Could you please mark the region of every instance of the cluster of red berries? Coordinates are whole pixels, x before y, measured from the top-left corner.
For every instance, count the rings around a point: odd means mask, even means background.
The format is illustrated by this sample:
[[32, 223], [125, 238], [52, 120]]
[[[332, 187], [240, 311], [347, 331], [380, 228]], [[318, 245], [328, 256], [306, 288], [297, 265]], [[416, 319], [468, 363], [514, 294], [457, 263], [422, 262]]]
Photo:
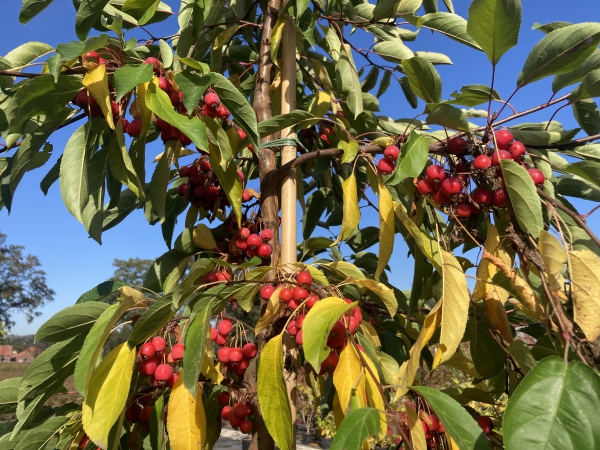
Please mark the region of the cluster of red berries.
[[250, 227], [243, 227], [236, 233], [232, 241], [234, 245], [234, 249], [230, 248], [230, 252], [232, 249], [236, 255], [243, 258], [246, 257], [251, 258], [257, 256], [263, 259], [268, 259], [272, 255], [273, 249], [269, 243], [273, 238], [273, 233], [271, 229], [266, 228], [256, 234], [256, 226], [254, 226], [252, 230]]
[[[429, 165], [426, 169], [423, 176], [417, 183], [417, 189], [421, 195], [430, 196], [438, 205], [450, 207], [459, 218], [468, 218], [479, 213], [483, 207], [494, 206], [500, 208], [506, 207], [508, 198], [500, 166], [500, 159], [511, 159], [522, 165], [526, 149], [522, 143], [515, 140], [511, 132], [507, 130], [500, 130], [495, 132], [495, 141], [498, 148], [491, 148], [475, 145], [470, 146], [464, 138], [459, 136], [454, 137], [448, 141], [448, 149], [450, 153], [456, 156], [456, 163], [451, 158], [447, 158], [447, 167], [435, 164]], [[543, 173], [537, 168], [527, 168], [528, 172], [536, 185], [543, 184], [545, 180]]]
[[249, 402], [243, 402], [239, 401], [231, 406], [232, 399], [230, 394], [227, 392], [223, 392], [218, 395], [218, 403], [223, 406], [221, 413], [222, 420], [228, 420], [230, 424], [233, 428], [238, 428], [242, 433], [247, 434], [251, 432], [253, 427], [252, 423], [250, 419], [253, 414], [253, 409]]
[[[444, 426], [439, 419], [434, 413], [429, 416], [429, 421], [431, 425], [428, 425], [425, 421], [421, 420], [421, 422], [425, 435], [427, 446], [430, 448], [437, 448], [440, 440], [440, 435], [444, 434], [445, 430]], [[405, 429], [405, 431], [408, 436], [409, 431], [408, 429]]]
[[394, 171], [397, 159], [398, 159], [400, 152], [398, 146], [392, 145], [386, 148], [383, 153], [383, 158], [378, 162], [377, 167], [380, 174], [386, 175], [390, 175]]
[[218, 323], [217, 328], [211, 328], [211, 340], [220, 347], [217, 353], [217, 359], [227, 367], [228, 371], [238, 376], [243, 377], [252, 359], [256, 358], [258, 351], [257, 346], [251, 342], [246, 343], [243, 347], [231, 346], [227, 345], [230, 340], [230, 335], [233, 329], [233, 323], [227, 319], [223, 319]]
[[[295, 276], [297, 284], [293, 289], [283, 284], [279, 286], [279, 300], [285, 303], [291, 310], [295, 310], [306, 300], [305, 307], [310, 310], [319, 299], [319, 297], [315, 295], [310, 295], [309, 291], [304, 286], [310, 286], [312, 283], [312, 277], [308, 271], [301, 271]], [[260, 296], [265, 300], [269, 300], [277, 288], [272, 285], [268, 284], [261, 287]]]
[[158, 387], [165, 385], [172, 388], [177, 379], [178, 375], [173, 369], [175, 365], [183, 359], [184, 351], [184, 344], [180, 343], [174, 344], [170, 351], [164, 338], [160, 336], [156, 336], [149, 342], [142, 345], [139, 352], [139, 356], [138, 369], [141, 374], [152, 377], [151, 380], [153, 386]]

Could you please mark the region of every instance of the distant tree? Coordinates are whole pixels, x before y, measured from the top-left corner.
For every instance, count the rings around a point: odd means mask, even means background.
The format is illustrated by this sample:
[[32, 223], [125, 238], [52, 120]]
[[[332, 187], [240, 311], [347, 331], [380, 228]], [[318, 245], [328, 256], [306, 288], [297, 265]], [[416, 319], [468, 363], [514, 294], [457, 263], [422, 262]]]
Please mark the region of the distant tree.
[[117, 281], [121, 281], [128, 284], [142, 286], [147, 272], [153, 263], [153, 260], [136, 258], [130, 258], [126, 260], [115, 258], [113, 265], [116, 269], [111, 279]]
[[45, 271], [40, 269], [41, 264], [36, 256], [22, 253], [25, 247], [6, 244], [6, 235], [0, 233], [0, 319], [8, 329], [14, 324], [12, 317], [16, 312], [25, 312], [28, 323], [41, 314], [38, 310], [45, 304], [53, 300], [55, 292], [47, 286]]

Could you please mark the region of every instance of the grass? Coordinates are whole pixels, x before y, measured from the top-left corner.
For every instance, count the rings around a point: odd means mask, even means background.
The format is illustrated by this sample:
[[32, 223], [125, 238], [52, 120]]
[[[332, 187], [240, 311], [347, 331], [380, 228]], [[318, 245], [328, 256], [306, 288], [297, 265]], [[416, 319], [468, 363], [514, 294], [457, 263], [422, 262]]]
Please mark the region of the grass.
[[[0, 381], [11, 378], [22, 377], [31, 363], [0, 363]], [[82, 397], [78, 394], [65, 394], [61, 393], [53, 396], [46, 402], [46, 406], [54, 408], [59, 407], [67, 403], [73, 402], [80, 403]], [[72, 376], [65, 381], [64, 386], [67, 392], [76, 392]], [[0, 421], [11, 420], [17, 417], [15, 414], [5, 414], [0, 416]]]

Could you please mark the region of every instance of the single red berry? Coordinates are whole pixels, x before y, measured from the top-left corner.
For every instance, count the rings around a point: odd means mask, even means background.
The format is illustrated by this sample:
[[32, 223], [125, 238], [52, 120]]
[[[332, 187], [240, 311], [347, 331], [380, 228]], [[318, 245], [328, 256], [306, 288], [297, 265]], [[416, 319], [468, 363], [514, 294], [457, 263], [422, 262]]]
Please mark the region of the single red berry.
[[192, 165], [188, 166], [188, 177], [192, 178], [197, 176], [199, 172], [199, 169], [197, 165]]
[[394, 145], [390, 146], [388, 146], [384, 151], [383, 153], [384, 157], [393, 162], [396, 162], [398, 158], [400, 152], [398, 147]]
[[249, 237], [251, 233], [249, 229], [247, 228], [241, 228], [239, 234], [241, 238], [245, 240]]
[[178, 360], [182, 360], [184, 356], [184, 344], [182, 343], [177, 343], [173, 347], [172, 346], [171, 353], [173, 360], [177, 361]]
[[293, 295], [292, 289], [285, 287], [279, 292], [279, 299], [284, 302], [286, 303], [290, 301], [292, 299]]
[[227, 319], [223, 319], [225, 320], [220, 321], [217, 327], [218, 332], [223, 335], [227, 335], [231, 332], [232, 328], [233, 325], [231, 321]]
[[324, 361], [323, 361], [321, 365], [321, 369], [320, 373], [322, 374], [326, 372], [333, 373], [333, 370], [336, 368], [339, 361], [339, 357], [338, 356], [335, 352], [331, 351]]
[[234, 410], [234, 414], [239, 418], [245, 418], [246, 414], [246, 408], [245, 404], [244, 404], [239, 403], [235, 405]]
[[265, 300], [269, 300], [271, 296], [274, 292], [275, 291], [275, 287], [271, 285], [265, 285], [260, 289], [260, 294], [261, 298]]
[[202, 116], [208, 116], [212, 118], [216, 118], [217, 113], [215, 109], [211, 108], [210, 106], [205, 104], [201, 108], [201, 112]]
[[200, 163], [200, 167], [199, 167], [202, 172], [209, 172], [211, 169], [212, 168], [210, 163], [207, 159], [203, 159]]
[[296, 341], [297, 345], [301, 345], [303, 344], [302, 331], [303, 330], [299, 330], [296, 335]]
[[180, 184], [177, 189], [178, 193], [180, 196], [184, 196], [186, 192], [189, 188], [190, 187], [186, 184]]
[[272, 230], [267, 228], [261, 231], [260, 236], [264, 243], [266, 243], [272, 239], [273, 239], [273, 234]]
[[149, 358], [151, 359], [142, 360], [139, 362], [139, 366], [138, 368], [140, 372], [144, 375], [150, 376], [153, 375], [158, 365], [156, 358]]
[[312, 295], [307, 299], [306, 304], [305, 304], [308, 309], [311, 309], [319, 299], [319, 297], [315, 295]]
[[218, 359], [220, 362], [225, 364], [229, 362], [230, 362], [229, 355], [230, 351], [230, 347], [221, 347], [218, 351], [217, 355]]
[[296, 336], [298, 331], [297, 325], [295, 320], [293, 320], [289, 322], [286, 328], [286, 331], [292, 336]]
[[234, 347], [230, 349], [229, 354], [229, 361], [232, 362], [240, 362], [243, 358], [243, 353], [241, 348], [237, 347]]
[[160, 364], [156, 369], [154, 373], [154, 376], [157, 381], [160, 382], [164, 383], [169, 380], [173, 372], [171, 365], [167, 364]]
[[493, 191], [494, 196], [492, 202], [493, 206], [500, 207], [505, 207], [506, 205], [507, 197], [506, 193], [504, 189], [498, 189]]
[[217, 399], [219, 404], [225, 406], [225, 405], [229, 405], [230, 401], [230, 394], [227, 392], [222, 392], [218, 395]]
[[227, 119], [230, 115], [230, 113], [228, 109], [222, 104], [218, 106], [217, 111], [216, 113], [218, 118], [223, 119]]
[[270, 244], [263, 243], [258, 249], [258, 256], [264, 259], [270, 257], [272, 253], [272, 248]]
[[243, 356], [248, 359], [253, 359], [257, 354], [257, 348], [255, 344], [251, 342], [245, 344], [242, 349]]
[[141, 120], [139, 119], [135, 119], [129, 123], [126, 130], [126, 133], [132, 137], [136, 138], [140, 136], [141, 134], [143, 125]]
[[429, 428], [427, 424], [423, 421], [421, 421], [423, 430], [426, 434], [429, 430]]
[[80, 442], [79, 447], [80, 449], [84, 449], [88, 443], [89, 441], [89, 437], [86, 435], [84, 435]]
[[246, 240], [239, 238], [235, 240], [236, 247], [237, 249], [242, 251], [246, 251], [248, 249], [248, 245]]
[[447, 205], [451, 203], [451, 199], [447, 196], [444, 193], [442, 189], [438, 189], [433, 195], [432, 197], [435, 202], [439, 205]]
[[151, 343], [147, 343], [142, 346], [142, 347], [140, 351], [140, 355], [145, 359], [151, 358], [155, 356], [156, 351], [155, 346]]
[[164, 91], [168, 93], [171, 89], [171, 86], [168, 79], [165, 77], [160, 77], [158, 78], [159, 84], [159, 88]]
[[160, 72], [161, 70], [161, 65], [160, 61], [156, 58], [152, 57], [148, 57], [145, 61], [146, 64], [152, 64], [154, 67], [154, 72]]
[[492, 157], [492, 165], [496, 167], [500, 165], [499, 161], [502, 160], [507, 160], [512, 159], [511, 155], [508, 151], [504, 150], [499, 150], [493, 154]]
[[307, 298], [309, 294], [307, 290], [299, 286], [297, 286], [293, 289], [292, 296], [293, 294], [293, 299], [297, 302], [301, 302]]
[[111, 101], [111, 111], [113, 115], [113, 116], [116, 120], [120, 115], [120, 108], [118, 103], [114, 101]]
[[230, 425], [234, 428], [236, 428], [240, 426], [243, 421], [243, 419], [239, 418], [232, 413], [229, 419]]
[[467, 150], [467, 141], [463, 138], [459, 136], [455, 136], [448, 141], [448, 147], [451, 153], [455, 155], [459, 155], [463, 153]]
[[220, 99], [217, 94], [213, 92], [210, 92], [205, 95], [204, 100], [205, 104], [214, 109], [217, 109], [221, 103]]
[[151, 341], [155, 348], [156, 352], [162, 352], [166, 347], [166, 343], [165, 339], [161, 336], [156, 336]]
[[477, 170], [485, 170], [489, 168], [492, 164], [492, 161], [488, 156], [484, 155], [479, 155], [474, 159], [473, 164], [473, 168]]
[[536, 168], [529, 168], [528, 171], [535, 185], [539, 185], [544, 183], [545, 181], [545, 177], [542, 171]]
[[83, 59], [87, 60], [88, 62], [92, 62], [98, 64], [99, 62], [99, 55], [96, 51], [92, 51], [87, 53], [83, 56]]
[[502, 150], [508, 150], [512, 141], [514, 140], [514, 136], [510, 131], [506, 130], [499, 130], [494, 132], [495, 138], [498, 148]]
[[306, 316], [305, 314], [301, 314], [295, 317], [297, 318], [295, 319], [296, 323], [298, 329], [302, 329], [303, 323]]
[[436, 415], [432, 414], [429, 418], [431, 422], [431, 426], [428, 428], [432, 431], [436, 431], [439, 429], [439, 425], [440, 423], [439, 419]]
[[295, 310], [299, 307], [300, 303], [300, 302], [294, 299], [292, 299], [287, 304], [287, 306], [290, 310], [294, 311]]
[[353, 316], [349, 318], [348, 322], [348, 326], [349, 330], [351, 333], [355, 333], [358, 329], [360, 325], [359, 321]]
[[429, 195], [433, 193], [436, 189], [436, 188], [435, 184], [431, 181], [427, 179], [421, 179], [417, 184], [417, 190], [418, 188], [420, 194], [423, 195]]
[[241, 140], [244, 140], [246, 138], [246, 134], [243, 129], [238, 129], [238, 134]]
[[249, 434], [252, 431], [253, 427], [252, 422], [248, 420], [244, 420], [239, 426], [240, 433], [241, 432], [245, 434]]
[[434, 182], [436, 181], [441, 182], [443, 181], [445, 177], [445, 173], [443, 167], [442, 167], [438, 165], [431, 165], [427, 167], [426, 172], [426, 176], [430, 181]]
[[246, 190], [244, 189], [242, 193], [242, 201], [245, 203], [249, 201], [250, 201], [251, 197], [250, 193]]
[[262, 244], [262, 240], [258, 234], [252, 234], [247, 238], [247, 242], [250, 247], [258, 249], [261, 245]]
[[454, 177], [450, 177], [442, 181], [441, 189], [446, 196], [450, 197], [450, 196], [459, 194], [462, 190], [462, 185], [459, 179]]
[[233, 408], [232, 407], [227, 405], [228, 406], [224, 406], [221, 411], [221, 415], [222, 419], [227, 420], [229, 420], [233, 412]]
[[395, 164], [390, 160], [386, 158], [380, 159], [377, 165], [378, 172], [384, 175], [388, 175], [392, 173], [395, 167]]
[[218, 281], [218, 278], [216, 272], [212, 271], [209, 272], [204, 275], [204, 279], [205, 283], [213, 283]]
[[523, 160], [524, 156], [526, 153], [526, 147], [520, 142], [515, 140], [512, 144], [508, 149], [508, 150], [511, 155], [513, 160], [519, 162]]
[[470, 204], [461, 204], [456, 207], [456, 215], [459, 217], [463, 218], [467, 218], [471, 216], [472, 214], [472, 209]]
[[227, 336], [225, 336], [219, 333], [217, 333], [217, 335], [215, 339], [215, 343], [220, 346], [225, 345], [227, 342]]
[[490, 434], [494, 427], [493, 421], [492, 421], [491, 417], [487, 416], [480, 416], [476, 418], [478, 425], [481, 427], [485, 434]]
[[139, 417], [140, 420], [143, 421], [149, 421], [152, 409], [152, 406], [145, 406], [141, 411]]
[[296, 276], [296, 281], [301, 285], [310, 285], [312, 282], [312, 277], [308, 271], [302, 271], [299, 272]]
[[178, 373], [173, 372], [170, 377], [167, 381], [166, 383], [167, 387], [172, 388], [174, 387], [175, 382], [176, 382], [179, 375], [178, 374]]
[[494, 196], [491, 190], [487, 188], [477, 188], [472, 192], [471, 196], [474, 202], [478, 204], [489, 205], [491, 204]]

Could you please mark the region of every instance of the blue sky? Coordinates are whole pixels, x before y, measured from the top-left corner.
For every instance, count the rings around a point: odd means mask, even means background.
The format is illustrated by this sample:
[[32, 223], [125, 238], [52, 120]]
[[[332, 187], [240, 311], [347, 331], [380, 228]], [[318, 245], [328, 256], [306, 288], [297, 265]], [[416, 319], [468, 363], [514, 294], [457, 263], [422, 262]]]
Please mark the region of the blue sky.
[[[126, 259], [132, 257], [155, 258], [166, 251], [159, 226], [148, 226], [142, 211], [135, 212], [118, 226], [104, 233], [102, 246], [89, 238], [82, 225], [71, 216], [63, 205], [57, 182], [45, 198], [39, 187], [39, 183], [60, 153], [74, 128], [67, 128], [56, 133], [50, 140], [55, 149], [54, 156], [43, 168], [27, 174], [16, 191], [12, 212], [9, 216], [5, 210], [0, 211], [0, 231], [8, 235], [8, 243], [24, 245], [27, 252], [38, 256], [47, 274], [49, 286], [56, 291], [55, 301], [45, 306], [41, 316], [28, 325], [23, 314], [15, 313], [13, 334], [33, 334], [43, 322], [57, 311], [74, 303], [80, 294], [110, 277], [113, 272], [112, 262], [114, 258]], [[567, 8], [563, 0], [523, 0], [523, 16], [519, 44], [505, 55], [498, 65], [495, 87], [505, 100], [512, 92], [516, 83], [516, 79], [531, 48], [543, 35], [540, 31], [530, 30], [534, 22], [568, 21], [574, 23], [600, 19], [600, 3], [596, 0], [570, 0]], [[74, 28], [74, 9], [70, 2], [56, 1], [43, 13], [24, 26], [17, 21], [21, 1], [3, 1], [3, 38], [0, 42], [0, 56], [27, 41], [41, 41], [53, 45], [76, 39]], [[423, 29], [415, 42], [408, 42], [410, 49], [445, 53], [453, 60], [453, 66], [437, 66], [444, 82], [443, 91], [445, 98], [465, 84], [490, 84], [491, 67], [485, 55], [442, 36]], [[512, 101], [513, 106], [519, 111], [545, 102], [551, 95], [550, 78], [523, 88]], [[422, 103], [417, 111], [408, 106], [398, 86], [392, 86], [386, 95], [379, 100], [382, 113], [394, 118], [412, 117], [422, 110]], [[406, 257], [406, 247], [397, 236], [397, 249], [390, 263], [393, 274], [391, 278], [400, 289], [410, 289], [413, 274], [406, 265], [413, 265]], [[176, 17], [151, 28], [156, 36], [167, 35], [177, 31]], [[568, 129], [577, 127], [569, 110], [556, 118]], [[453, 0], [458, 13], [466, 18], [469, 2], [465, 0]], [[551, 113], [542, 112], [526, 117], [523, 121], [547, 121]], [[596, 215], [587, 220], [596, 232], [600, 232], [600, 215]], [[356, 45], [367, 49], [371, 43], [370, 38], [359, 36]], [[161, 152], [160, 145], [157, 141], [149, 147], [149, 156]], [[176, 0], [163, 0], [176, 11], [180, 3]], [[364, 224], [375, 224], [377, 219], [371, 215]], [[356, 54], [355, 61], [361, 66], [365, 61]], [[590, 208], [580, 201], [582, 213]], [[141, 38], [145, 34], [134, 33]]]

